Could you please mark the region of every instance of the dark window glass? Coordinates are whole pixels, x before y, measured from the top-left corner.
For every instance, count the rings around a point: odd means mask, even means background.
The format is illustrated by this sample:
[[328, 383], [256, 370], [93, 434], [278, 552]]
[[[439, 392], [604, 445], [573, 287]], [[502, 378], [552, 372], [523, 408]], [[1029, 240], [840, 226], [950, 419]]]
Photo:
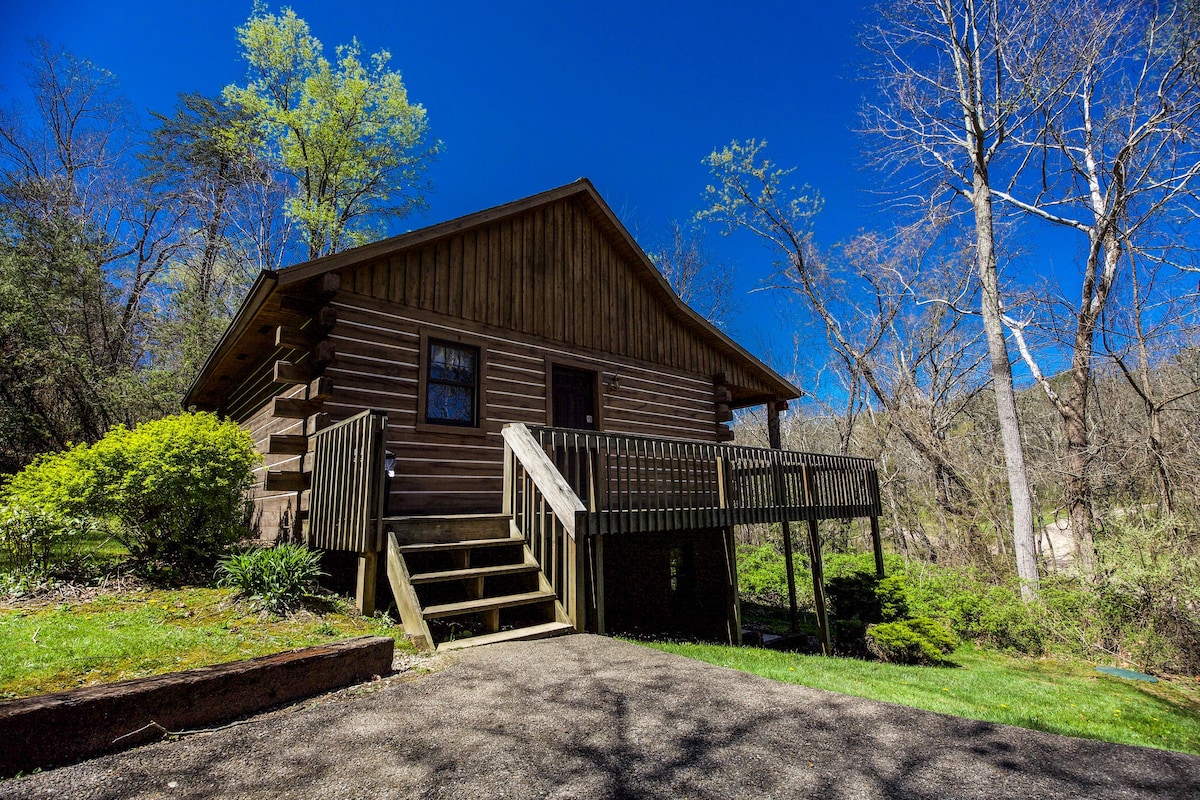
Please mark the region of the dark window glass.
[[472, 426], [477, 424], [478, 387], [479, 383], [479, 352], [478, 348], [431, 340], [429, 344], [426, 395], [426, 422]]

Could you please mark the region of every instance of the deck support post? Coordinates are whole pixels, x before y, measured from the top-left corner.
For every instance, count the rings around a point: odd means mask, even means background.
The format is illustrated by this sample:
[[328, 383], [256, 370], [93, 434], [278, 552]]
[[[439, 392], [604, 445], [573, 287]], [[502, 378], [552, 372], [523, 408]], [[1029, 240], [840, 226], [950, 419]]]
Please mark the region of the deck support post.
[[727, 577], [729, 589], [727, 611], [728, 621], [729, 644], [736, 646], [742, 646], [742, 630], [740, 610], [740, 601], [738, 585], [738, 575], [736, 559], [736, 542], [734, 528], [729, 525], [722, 530], [722, 535], [727, 565]]
[[[789, 617], [790, 631], [793, 635], [798, 632], [798, 610], [795, 584], [793, 548], [790, 523], [785, 517], [781, 522], [789, 600]], [[771, 401], [767, 406], [768, 435], [770, 447], [776, 450], [782, 450], [778, 403]], [[776, 501], [781, 507], [786, 503], [782, 475], [775, 474]]]
[[823, 654], [827, 656], [832, 655], [832, 648], [829, 621], [826, 608], [823, 573], [823, 562], [819, 532], [818, 521], [814, 518], [808, 521], [810, 560], [814, 592], [814, 601], [820, 641]]
[[356, 611], [365, 616], [373, 616], [375, 612], [375, 602], [376, 576], [378, 567], [376, 550], [359, 553], [355, 597]]
[[593, 579], [595, 612], [595, 621], [596, 633], [600, 635], [606, 635], [605, 609], [604, 564], [604, 534], [598, 534], [589, 538], [594, 550], [594, 575]]
[[881, 580], [885, 577], [885, 573], [881, 535], [878, 515], [872, 514], [870, 517], [870, 526], [876, 569], [876, 577]]

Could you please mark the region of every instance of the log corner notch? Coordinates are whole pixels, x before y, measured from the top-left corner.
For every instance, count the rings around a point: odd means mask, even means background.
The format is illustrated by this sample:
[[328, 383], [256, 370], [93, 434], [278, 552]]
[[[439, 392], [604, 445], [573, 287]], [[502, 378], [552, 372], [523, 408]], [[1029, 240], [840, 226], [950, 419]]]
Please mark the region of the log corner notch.
[[733, 418], [731, 403], [732, 399], [732, 392], [728, 385], [725, 373], [720, 372], [713, 374], [716, 441], [723, 443], [733, 441], [734, 433], [729, 424]]
[[323, 376], [325, 366], [334, 359], [336, 349], [328, 337], [337, 320], [336, 309], [328, 303], [340, 287], [340, 278], [335, 272], [322, 275], [314, 293], [308, 296], [285, 296], [280, 298], [280, 310], [296, 317], [296, 324], [280, 324], [275, 331], [275, 346], [295, 351], [290, 358], [277, 360], [272, 366], [272, 382], [278, 386], [279, 394], [271, 400], [270, 413], [273, 417], [303, 421], [301, 434], [273, 435], [268, 438], [266, 453], [272, 455], [299, 455], [299, 469], [292, 471], [268, 470], [263, 485], [264, 490], [302, 493], [311, 489], [312, 475], [309, 460], [309, 437], [328, 423], [328, 415], [323, 412], [324, 403], [334, 392], [332, 380]]

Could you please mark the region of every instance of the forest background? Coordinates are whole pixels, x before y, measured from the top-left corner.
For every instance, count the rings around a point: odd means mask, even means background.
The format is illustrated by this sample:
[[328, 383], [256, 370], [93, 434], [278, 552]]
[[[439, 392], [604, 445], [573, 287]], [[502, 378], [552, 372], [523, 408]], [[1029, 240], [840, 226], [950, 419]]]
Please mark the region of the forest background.
[[[867, 455], [880, 463], [889, 547], [915, 562], [968, 569], [974, 581], [1013, 588], [1029, 603], [1069, 590], [1070, 604], [1095, 596], [1114, 627], [1086, 645], [1140, 651], [1178, 669], [1200, 670], [1196, 484], [1200, 477], [1200, 353], [1196, 346], [1196, 180], [1200, 172], [1200, 7], [1195, 3], [912, 0], [863, 12], [854, 62], [863, 101], [853, 127], [875, 192], [869, 230], [830, 225], [820, 185], [769, 160], [795, 161], [742, 129], [688, 157], [708, 168], [675, 223], [650, 231], [635, 208], [617, 207], [681, 296], [718, 325], [759, 335], [758, 350], [807, 392], [784, 420], [786, 447]], [[326, 49], [295, 13], [258, 6], [234, 36], [245, 68], [216, 93], [180, 95], [175, 105], [139, 120], [111, 72], [44, 39], [30, 42], [24, 75], [32, 102], [5, 107], [0, 130], [0, 473], [15, 472], [40, 453], [98, 439], [110, 428], [172, 413], [255, 274], [395, 233], [429, 202], [431, 166], [454, 155], [386, 55], [351, 43]], [[772, 265], [748, 280], [715, 235], [760, 244], [751, 259]], [[773, 336], [745, 319], [765, 295], [782, 311]], [[1079, 606], [1052, 618], [1069, 639], [1092, 609]], [[859, 532], [848, 524], [828, 533], [832, 551], [854, 550]], [[743, 441], [766, 439], [760, 421], [745, 416], [737, 427]]]

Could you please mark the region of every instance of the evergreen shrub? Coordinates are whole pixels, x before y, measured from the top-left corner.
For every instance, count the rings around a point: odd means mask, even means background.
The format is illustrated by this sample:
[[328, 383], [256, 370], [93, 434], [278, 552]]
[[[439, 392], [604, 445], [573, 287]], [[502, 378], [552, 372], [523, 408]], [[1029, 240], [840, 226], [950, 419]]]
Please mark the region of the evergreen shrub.
[[874, 624], [866, 627], [865, 640], [868, 651], [881, 661], [903, 664], [933, 665], [947, 663], [946, 657], [958, 646], [958, 639], [944, 623], [927, 617], [912, 618]]

